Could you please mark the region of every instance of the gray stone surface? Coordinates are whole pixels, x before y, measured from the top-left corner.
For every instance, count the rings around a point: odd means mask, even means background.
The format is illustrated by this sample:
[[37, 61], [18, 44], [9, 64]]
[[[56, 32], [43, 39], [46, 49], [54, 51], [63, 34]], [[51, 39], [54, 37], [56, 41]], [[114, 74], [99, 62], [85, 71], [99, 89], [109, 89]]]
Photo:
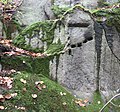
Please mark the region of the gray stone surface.
[[111, 3], [111, 4], [119, 1], [120, 0], [106, 0], [106, 2]]
[[[64, 43], [68, 43], [66, 41], [68, 41], [67, 39], [69, 38], [69, 46], [67, 46], [68, 50], [63, 54], [60, 55], [59, 60], [59, 64], [55, 56], [54, 60], [50, 62], [50, 73], [51, 77], [56, 80], [74, 94], [80, 97], [86, 97], [91, 99], [94, 92], [96, 90], [97, 82], [96, 80], [98, 72], [100, 73], [99, 74], [100, 80], [100, 91], [103, 97], [109, 98], [109, 97], [113, 96], [118, 89], [119, 89], [120, 81], [120, 61], [117, 60], [115, 56], [119, 57], [120, 59], [120, 37], [119, 37], [117, 32], [115, 29], [107, 28], [106, 33], [107, 31], [107, 36], [105, 39], [105, 33], [103, 34], [102, 39], [102, 46], [98, 46], [101, 50], [100, 65], [100, 71], [99, 71], [98, 71], [98, 65], [96, 48], [100, 43], [95, 43], [97, 42], [94, 37], [95, 33], [93, 29], [93, 22], [89, 15], [86, 13], [82, 11], [75, 10], [74, 13], [70, 14], [67, 15], [65, 21], [66, 25], [65, 28], [61, 27], [62, 30], [64, 30], [64, 35], [65, 36], [61, 35], [61, 31], [60, 29], [56, 29], [55, 36], [56, 34], [55, 40], [60, 39], [65, 41]], [[110, 49], [112, 45], [112, 49], [113, 51], [112, 53]], [[114, 34], [113, 38], [110, 36]], [[79, 47], [77, 46], [79, 43]], [[88, 39], [87, 41], [85, 40]], [[108, 39], [107, 41], [105, 40]]]
[[[74, 13], [71, 14], [69, 14], [66, 16], [66, 21], [65, 21], [67, 24], [73, 24], [74, 25], [74, 24], [78, 24], [79, 25], [80, 24], [81, 26], [78, 26], [78, 27], [85, 27], [84, 24], [89, 26], [91, 24], [91, 17], [89, 16], [89, 14], [83, 12], [84, 12], [78, 9], [74, 10]], [[82, 15], [82, 16], [81, 15]], [[83, 25], [83, 26], [82, 25]]]
[[[65, 23], [66, 27], [62, 26], [56, 28], [53, 43], [57, 43], [59, 39], [60, 39], [63, 44], [66, 44], [65, 53], [60, 55], [59, 59], [58, 61], [58, 57], [54, 57], [54, 58], [50, 63], [50, 76], [55, 80], [56, 80], [74, 94], [80, 97], [90, 98], [91, 99], [93, 94], [96, 89], [97, 65], [97, 61], [95, 47], [95, 42], [93, 26], [93, 21], [89, 15], [83, 11], [76, 9], [72, 14], [68, 14], [65, 19]], [[120, 58], [120, 37], [118, 37], [118, 33], [114, 32], [115, 34], [112, 39], [112, 46], [113, 52], [111, 52], [110, 48], [108, 45], [104, 34], [102, 38], [101, 56], [100, 71], [99, 76], [100, 74], [100, 90], [102, 94], [103, 95], [107, 97], [113, 95], [115, 91], [119, 89], [120, 81], [120, 62], [116, 59], [115, 55]], [[51, 1], [49, 0], [24, 0], [23, 4], [22, 5], [19, 9], [19, 13], [16, 15], [20, 21], [22, 25], [29, 25], [35, 22], [42, 21], [43, 21], [47, 19], [54, 19], [54, 16], [52, 11], [51, 10]], [[66, 7], [66, 6], [70, 7], [78, 3], [80, 3], [87, 8], [91, 9], [96, 7], [97, 5], [97, 0], [55, 0], [53, 4], [55, 5], [59, 5], [61, 7]], [[26, 38], [27, 43], [30, 44], [35, 48], [36, 47], [43, 47], [43, 44], [46, 44], [41, 42], [39, 38], [42, 38], [39, 36], [32, 36], [34, 37], [30, 39]], [[107, 2], [113, 3], [114, 1], [116, 2], [117, 0], [107, 0]], [[1, 31], [1, 26], [0, 29]]]
[[90, 0], [92, 1], [88, 0], [55, 0], [54, 5], [59, 5], [57, 6], [64, 7], [69, 6], [69, 7], [73, 6], [77, 4], [80, 4], [86, 7], [87, 8], [91, 9], [96, 7], [97, 5], [97, 1], [99, 0]]
[[112, 53], [110, 48], [111, 47], [109, 47], [105, 37], [103, 34], [102, 47], [101, 61], [100, 72], [100, 90], [104, 97], [108, 98], [115, 94], [116, 94], [117, 90], [119, 90], [120, 88], [120, 60], [118, 60], [115, 56], [116, 56], [120, 59], [120, 40], [119, 42], [120, 37], [119, 37], [117, 32], [116, 31], [113, 37], [113, 51]]
[[21, 23], [22, 21], [22, 24], [27, 25], [29, 25], [36, 22], [45, 20], [46, 18], [44, 11], [44, 6], [48, 0], [23, 0], [23, 2], [20, 8], [19, 9], [19, 14], [18, 12], [17, 16], [19, 19]]
[[[93, 40], [84, 42], [86, 38], [85, 37], [85, 33], [89, 31], [90, 32], [92, 37], [94, 36], [93, 26], [93, 22], [89, 15], [86, 13], [77, 9], [76, 9], [73, 14], [66, 16], [66, 25], [68, 25], [68, 27], [65, 27], [64, 30], [66, 32], [64, 37], [59, 37], [62, 36], [60, 31], [58, 32], [54, 32], [58, 34], [55, 35], [59, 35], [58, 38], [67, 38], [63, 40], [67, 40], [68, 36], [70, 40], [69, 47], [68, 45], [69, 50], [67, 50], [65, 54], [60, 55], [59, 59], [59, 63], [57, 63], [56, 58], [52, 61], [50, 63], [50, 75], [54, 78], [52, 79], [57, 79], [58, 82], [67, 88], [75, 95], [83, 97], [91, 98], [93, 93], [96, 89], [96, 76], [95, 69], [96, 71], [95, 62], [95, 41]], [[80, 24], [80, 26], [76, 26], [76, 24]], [[88, 24], [88, 26], [84, 26], [84, 24]], [[80, 44], [83, 46], [78, 46], [76, 45]], [[70, 28], [69, 26], [68, 24], [70, 24]], [[67, 21], [68, 18], [69, 21]], [[72, 46], [75, 45], [75, 47]], [[63, 28], [62, 29], [63, 31]]]
[[[49, 19], [53, 19], [54, 17], [54, 15], [51, 9], [51, 5], [52, 5], [50, 0], [49, 1], [47, 0], [23, 0], [23, 2], [21, 6], [18, 11], [17, 15], [16, 16], [21, 24], [25, 26], [26, 26], [30, 25], [39, 21], [44, 21]], [[26, 44], [30, 44], [33, 48], [39, 48], [44, 47], [42, 46], [46, 43], [43, 43], [40, 39], [42, 36], [42, 34], [41, 31], [39, 35], [36, 35], [29, 38], [31, 39], [26, 38]]]

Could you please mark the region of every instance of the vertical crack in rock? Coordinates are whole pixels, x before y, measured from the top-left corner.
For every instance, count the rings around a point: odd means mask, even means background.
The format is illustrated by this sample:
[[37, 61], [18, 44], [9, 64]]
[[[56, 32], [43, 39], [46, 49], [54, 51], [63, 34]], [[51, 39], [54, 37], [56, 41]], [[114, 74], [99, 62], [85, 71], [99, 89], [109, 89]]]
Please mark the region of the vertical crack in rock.
[[109, 25], [109, 27], [105, 24], [107, 23], [103, 23], [101, 24], [105, 32], [105, 36], [109, 47], [110, 47], [111, 50], [113, 46], [113, 39], [114, 33], [115, 35], [114, 29], [111, 25], [111, 28]]
[[99, 86], [100, 88], [99, 83], [100, 78], [99, 75], [100, 70], [101, 56], [101, 48], [102, 40], [103, 30], [101, 24], [97, 22], [94, 23], [95, 37], [95, 48], [97, 55], [97, 71], [96, 82], [97, 88], [96, 86], [96, 91], [99, 91]]
[[106, 23], [103, 23], [101, 24], [105, 32], [105, 35], [108, 46], [110, 49], [112, 53], [116, 58], [119, 62], [120, 64], [120, 59], [113, 51], [113, 38], [115, 34], [115, 31], [113, 26], [107, 26]]
[[58, 79], [57, 74], [59, 73], [57, 73], [59, 65], [59, 57], [61, 56], [57, 55], [56, 58], [56, 75], [55, 79], [56, 83], [58, 80], [57, 77]]

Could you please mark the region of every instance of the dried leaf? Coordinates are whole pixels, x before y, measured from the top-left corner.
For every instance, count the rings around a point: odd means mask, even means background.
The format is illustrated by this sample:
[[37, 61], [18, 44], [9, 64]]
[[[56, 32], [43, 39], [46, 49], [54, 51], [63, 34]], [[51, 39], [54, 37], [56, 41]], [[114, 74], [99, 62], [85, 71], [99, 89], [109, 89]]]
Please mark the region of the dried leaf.
[[36, 87], [41, 91], [42, 90], [41, 86], [37, 85]]
[[12, 98], [11, 94], [8, 94], [4, 96], [4, 98], [9, 100], [10, 99]]
[[28, 90], [25, 88], [22, 89], [24, 93], [25, 92]]
[[25, 107], [17, 107], [18, 110], [25, 110]]
[[62, 103], [64, 106], [68, 104], [65, 102]]
[[4, 102], [5, 100], [4, 96], [1, 94], [0, 95], [0, 102]]
[[40, 80], [40, 84], [43, 84], [45, 82], [41, 81]]
[[27, 81], [21, 78], [20, 81], [25, 84], [27, 83]]
[[63, 96], [63, 94], [64, 93], [60, 92], [60, 95]]
[[40, 81], [36, 81], [35, 84], [36, 85], [40, 84]]
[[87, 103], [88, 103], [88, 101], [90, 100], [86, 99], [82, 102]]
[[45, 89], [46, 87], [46, 85], [43, 85], [42, 88]]
[[4, 110], [6, 108], [4, 106], [0, 106], [0, 110]]
[[101, 104], [100, 100], [99, 102], [98, 100], [98, 104]]
[[17, 95], [17, 93], [12, 93], [11, 95], [12, 97], [16, 97]]
[[81, 102], [79, 102], [79, 104], [81, 107], [85, 107], [86, 105]]
[[37, 94], [32, 94], [32, 98], [36, 99], [37, 98]]

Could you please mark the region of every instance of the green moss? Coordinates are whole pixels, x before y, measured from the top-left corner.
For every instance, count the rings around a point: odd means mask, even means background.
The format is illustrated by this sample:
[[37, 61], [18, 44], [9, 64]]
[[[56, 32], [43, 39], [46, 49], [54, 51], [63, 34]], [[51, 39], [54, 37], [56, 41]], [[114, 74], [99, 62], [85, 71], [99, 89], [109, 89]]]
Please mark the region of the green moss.
[[98, 7], [102, 7], [109, 6], [111, 5], [107, 2], [105, 1], [107, 0], [99, 0], [98, 3]]
[[69, 8], [70, 7], [60, 7], [56, 5], [53, 5], [52, 8], [53, 13], [55, 14], [56, 18], [60, 18]]
[[[73, 103], [75, 102], [71, 99], [73, 99], [75, 98], [71, 95], [58, 84], [51, 80], [50, 81], [49, 74], [49, 61], [53, 59], [53, 57], [40, 58], [36, 58], [26, 57], [16, 56], [18, 57], [2, 57], [2, 65], [4, 65], [4, 68], [13, 69], [20, 71], [20, 73], [13, 74], [12, 76], [14, 79], [14, 85], [13, 89], [8, 92], [17, 92], [18, 94], [18, 96], [13, 99], [9, 100], [4, 102], [4, 106], [8, 108], [6, 111], [13, 112], [18, 112], [18, 110], [14, 107], [17, 106], [25, 106], [26, 108], [26, 112], [50, 112], [89, 112], [98, 112], [101, 108], [103, 106], [103, 102], [101, 97], [99, 93], [97, 92], [96, 91], [94, 95], [94, 99], [88, 106], [84, 107], [80, 107], [79, 105]], [[38, 91], [38, 90], [35, 86], [35, 81], [40, 81], [38, 80], [42, 80], [44, 81], [47, 88], [42, 91]], [[21, 77], [27, 81], [27, 84], [24, 84], [20, 82]], [[37, 94], [38, 96], [38, 98], [37, 99], [33, 99], [31, 96], [31, 94]], [[62, 96], [61, 97], [60, 92], [66, 92], [67, 94], [66, 96]], [[27, 90], [24, 94], [23, 89], [24, 88], [28, 89]], [[58, 56], [56, 61], [58, 61], [57, 63], [59, 64], [59, 56]], [[67, 104], [65, 107], [63, 104], [65, 101]], [[108, 112], [108, 109], [106, 109], [105, 112]], [[101, 103], [99, 104], [98, 105], [98, 100]], [[24, 64], [23, 62], [24, 60]]]
[[[104, 104], [100, 94], [99, 92], [95, 92], [93, 96], [93, 100], [90, 105], [86, 108], [85, 107], [85, 112], [89, 112], [87, 111], [92, 112], [99, 112], [101, 108], [102, 108]], [[104, 112], [108, 112], [109, 111], [107, 107], [104, 111]]]
[[[4, 111], [7, 112], [20, 112], [14, 106], [21, 107], [19, 106], [27, 108], [25, 112], [98, 112], [101, 108], [103, 105], [103, 101], [102, 103], [101, 97], [99, 93], [95, 93], [93, 102], [87, 106], [85, 107], [81, 107], [74, 103], [75, 100], [73, 96], [61, 86], [53, 81], [40, 74], [36, 74], [23, 72], [21, 72], [13, 75], [14, 81], [13, 85], [13, 89], [8, 92], [9, 93], [18, 93], [17, 97], [16, 97], [5, 102], [0, 104], [3, 105], [8, 109]], [[42, 91], [38, 90], [35, 85], [36, 80], [37, 81], [43, 81], [46, 86], [46, 89], [42, 89]], [[37, 94], [37, 98], [35, 99], [32, 98], [31, 94]], [[22, 79], [23, 79], [27, 81], [27, 82], [28, 83], [24, 84], [19, 80]], [[66, 95], [65, 96], [61, 96], [60, 93], [61, 92], [66, 93]], [[105, 109], [104, 112], [108, 112], [108, 109]], [[66, 105], [62, 105], [65, 101]], [[26, 88], [26, 91], [23, 90], [23, 88]], [[100, 102], [100, 104], [97, 103]]]
[[[32, 74], [24, 72], [23, 72], [15, 75], [14, 76], [14, 85], [13, 89], [9, 92], [16, 92], [18, 93], [17, 97], [14, 98], [10, 100], [3, 102], [5, 103], [1, 104], [8, 108], [7, 109], [5, 112], [20, 112], [14, 107], [17, 106], [22, 106], [26, 108], [26, 111], [24, 112], [79, 112], [80, 110], [80, 108], [75, 104], [73, 99], [74, 99], [72, 95], [64, 89], [58, 84], [43, 76], [44, 75], [36, 74]], [[42, 81], [40, 80], [44, 81], [45, 86], [46, 84], [46, 89], [44, 89], [41, 91], [40, 91], [36, 88], [35, 83], [37, 81]], [[27, 82], [28, 83], [24, 84], [21, 82], [20, 81], [21, 78], [25, 79]], [[31, 94], [37, 94], [38, 97], [35, 99], [32, 98]], [[60, 93], [61, 92], [65, 92], [66, 94], [65, 96], [61, 96]], [[22, 90], [24, 89], [22, 88], [26, 88], [26, 92]], [[63, 105], [63, 104], [65, 101], [66, 105]]]
[[54, 43], [55, 44], [51, 44], [47, 50], [44, 52], [51, 55], [59, 54], [61, 50], [62, 51], [64, 47], [64, 45], [59, 43], [58, 44]]
[[[15, 69], [19, 71], [26, 71], [30, 73], [36, 73], [36, 74], [40, 73], [48, 77], [49, 75], [49, 62], [52, 58], [53, 57], [39, 58], [34, 58], [23, 56], [18, 56], [16, 57], [2, 57], [2, 62], [1, 62], [3, 66], [4, 70], [5, 68], [10, 69]], [[23, 63], [24, 62], [26, 63]]]
[[[98, 17], [102, 17], [100, 18], [106, 17], [106, 22], [108, 26], [115, 26], [118, 32], [120, 32], [120, 26], [119, 28], [120, 24], [120, 8], [112, 8], [114, 9], [108, 8], [110, 9], [101, 9], [103, 10], [99, 9], [101, 10], [96, 10], [92, 11], [92, 15], [99, 19]], [[101, 20], [102, 22], [102, 19]]]
[[109, 106], [114, 110], [116, 111], [114, 112], [120, 112], [120, 98], [117, 98], [112, 101], [114, 104], [115, 105], [110, 104]]
[[8, 4], [6, 3], [13, 1], [11, 0], [1, 0], [0, 2], [5, 3], [3, 4]]
[[3, 28], [2, 28], [4, 32], [7, 39], [12, 39], [13, 38], [11, 34], [16, 32], [17, 30], [18, 32], [22, 31], [23, 28], [22, 28], [20, 24], [16, 18], [12, 18], [12, 20], [8, 22], [4, 22], [2, 18], [1, 19], [0, 21], [3, 23]]
[[[52, 43], [54, 36], [54, 28], [52, 28], [53, 24], [53, 21], [46, 21], [44, 22], [38, 22], [31, 25], [25, 28], [19, 35], [15, 37], [13, 41], [14, 45], [15, 45], [24, 49], [29, 50], [27, 49], [34, 51], [31, 46], [32, 45], [27, 45], [26, 42], [26, 40], [24, 39], [28, 38], [32, 38], [36, 32], [38, 35], [41, 30], [42, 32], [42, 36], [43, 36], [41, 40], [44, 42], [45, 41], [46, 41], [48, 46]], [[40, 49], [40, 51], [43, 51], [43, 49]]]

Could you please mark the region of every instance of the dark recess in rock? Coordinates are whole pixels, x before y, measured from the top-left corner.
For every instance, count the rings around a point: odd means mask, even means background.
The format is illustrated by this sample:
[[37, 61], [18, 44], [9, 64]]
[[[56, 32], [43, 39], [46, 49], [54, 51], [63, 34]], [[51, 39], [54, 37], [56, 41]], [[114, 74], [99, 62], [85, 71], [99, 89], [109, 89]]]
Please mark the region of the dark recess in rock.
[[97, 55], [97, 71], [96, 84], [97, 84], [96, 91], [99, 91], [99, 86], [100, 88], [99, 83], [99, 78], [100, 80], [99, 74], [100, 70], [101, 56], [101, 47], [102, 41], [103, 29], [101, 24], [97, 22], [94, 23], [95, 39], [95, 48]]
[[77, 43], [77, 47], [81, 47], [82, 45], [82, 43]]
[[91, 24], [88, 23], [68, 23], [68, 27], [87, 27]]
[[110, 48], [111, 50], [113, 46], [113, 37], [115, 34], [115, 30], [113, 26], [107, 26], [105, 22], [103, 23], [102, 24], [103, 28], [105, 32], [105, 36], [108, 43], [108, 45]]
[[68, 52], [69, 55], [73, 54], [71, 53], [71, 49], [69, 49]]
[[71, 48], [75, 48], [76, 46], [77, 45], [73, 44], [72, 43]]
[[83, 43], [87, 43], [87, 39], [86, 38], [83, 42]]

